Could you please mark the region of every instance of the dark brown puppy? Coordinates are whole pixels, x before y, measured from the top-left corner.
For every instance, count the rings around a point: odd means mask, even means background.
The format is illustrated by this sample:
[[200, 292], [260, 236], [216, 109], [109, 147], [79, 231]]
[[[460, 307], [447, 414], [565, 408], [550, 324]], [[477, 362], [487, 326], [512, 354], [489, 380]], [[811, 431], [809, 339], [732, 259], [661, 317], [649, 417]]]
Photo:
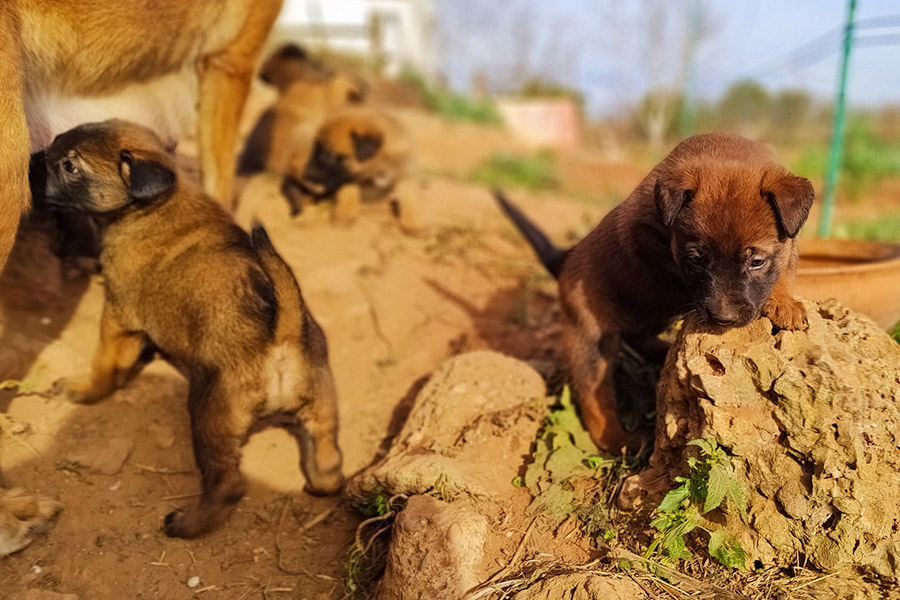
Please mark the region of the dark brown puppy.
[[168, 514], [163, 529], [168, 536], [193, 537], [209, 531], [225, 520], [246, 490], [239, 468], [240, 450], [252, 428], [264, 423], [282, 426], [295, 436], [301, 448], [301, 465], [311, 494], [336, 494], [342, 486], [341, 455], [337, 442], [337, 406], [325, 335], [306, 307], [295, 279], [261, 227], [254, 228], [252, 238], [235, 225], [223, 207], [177, 173], [174, 159], [150, 130], [118, 120], [80, 126], [57, 137], [49, 148], [32, 158], [32, 192], [37, 200], [60, 208], [90, 213], [105, 222], [101, 259], [106, 294], [98, 346], [89, 377], [63, 381], [60, 386], [73, 402], [93, 402], [105, 397], [134, 377], [157, 351], [189, 378], [189, 405], [195, 458], [203, 481], [199, 504]]
[[612, 452], [626, 446], [635, 448], [639, 440], [630, 439], [616, 418], [613, 373], [621, 341], [645, 353], [658, 345], [657, 335], [677, 316], [688, 314], [714, 328], [742, 326], [765, 314], [780, 329], [800, 329], [806, 326], [805, 309], [790, 293], [798, 256], [795, 237], [808, 216], [815, 194], [811, 182], [782, 168], [761, 145], [735, 135], [718, 133], [694, 136], [680, 143], [640, 184], [625, 201], [610, 212], [588, 236], [566, 252], [557, 248], [498, 192], [498, 201], [535, 249], [544, 265], [558, 279], [563, 316], [565, 352], [584, 421], [597, 445]]

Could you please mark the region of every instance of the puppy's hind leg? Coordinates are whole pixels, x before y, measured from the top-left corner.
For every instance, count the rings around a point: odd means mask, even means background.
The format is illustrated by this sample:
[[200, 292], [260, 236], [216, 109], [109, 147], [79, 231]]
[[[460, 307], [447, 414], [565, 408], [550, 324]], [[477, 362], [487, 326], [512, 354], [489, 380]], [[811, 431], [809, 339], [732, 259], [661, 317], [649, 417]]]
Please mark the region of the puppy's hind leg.
[[102, 399], [137, 375], [147, 362], [147, 341], [143, 334], [127, 331], [123, 328], [107, 304], [105, 305], [101, 319], [100, 340], [93, 359], [91, 373], [85, 377], [59, 380], [54, 386], [56, 391], [64, 393], [70, 401], [82, 403], [91, 403]]
[[287, 429], [297, 441], [300, 450], [301, 460], [300, 467], [306, 479], [305, 491], [315, 496], [336, 495], [342, 488], [344, 481], [342, 470], [342, 454], [337, 442], [338, 428], [338, 418], [333, 385], [328, 372], [327, 377], [330, 381], [324, 381], [317, 385], [316, 395], [308, 399], [308, 403], [299, 412], [299, 422]]
[[338, 409], [335, 387], [327, 356], [327, 344], [324, 334], [314, 320], [310, 319], [304, 337], [304, 350], [309, 370], [307, 390], [300, 399], [302, 403], [298, 411], [299, 422], [288, 429], [298, 442], [301, 456], [301, 468], [306, 479], [306, 491], [316, 496], [337, 494], [343, 485], [342, 454], [338, 444]]
[[162, 528], [168, 537], [194, 538], [211, 531], [226, 520], [246, 491], [246, 484], [240, 472], [240, 449], [252, 420], [249, 414], [245, 414], [238, 409], [236, 398], [240, 394], [240, 401], [252, 402], [237, 384], [228, 384], [217, 371], [206, 368], [198, 368], [191, 371], [189, 394], [189, 407], [195, 460], [201, 475], [201, 497], [196, 505], [179, 509], [167, 515]]

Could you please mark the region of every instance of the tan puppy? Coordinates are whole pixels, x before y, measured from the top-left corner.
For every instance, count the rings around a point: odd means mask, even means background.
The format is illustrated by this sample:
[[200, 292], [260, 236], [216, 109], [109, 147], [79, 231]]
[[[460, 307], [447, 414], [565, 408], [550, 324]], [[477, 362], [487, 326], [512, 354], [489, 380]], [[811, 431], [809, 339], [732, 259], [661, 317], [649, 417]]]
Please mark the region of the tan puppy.
[[421, 227], [416, 207], [416, 189], [411, 174], [411, 144], [402, 125], [390, 115], [382, 111], [361, 107], [352, 107], [336, 112], [325, 121], [317, 132], [310, 157], [299, 152], [291, 161], [282, 188], [294, 214], [299, 213], [305, 196], [317, 200], [334, 196], [336, 200], [335, 218], [338, 222], [351, 223], [358, 217], [361, 202], [389, 198], [404, 230], [412, 233]]
[[691, 137], [679, 144], [641, 183], [624, 202], [611, 211], [587, 237], [566, 252], [559, 250], [498, 192], [499, 203], [536, 250], [545, 267], [558, 279], [563, 318], [565, 353], [585, 424], [597, 445], [610, 451], [638, 447], [640, 441], [628, 436], [617, 420], [613, 373], [622, 340], [643, 353], [661, 349], [656, 336], [678, 316], [687, 314], [714, 328], [743, 326], [763, 315], [781, 329], [806, 328], [805, 308], [790, 294], [798, 257], [795, 237], [809, 214], [815, 193], [810, 182], [782, 168], [761, 145], [735, 135], [717, 133]]
[[300, 154], [307, 158], [317, 130], [328, 114], [339, 107], [363, 101], [368, 91], [365, 80], [347, 73], [326, 71], [324, 67], [311, 61], [302, 49], [294, 45], [287, 45], [274, 53], [263, 66], [259, 76], [279, 89], [280, 95], [275, 104], [263, 113], [248, 137], [239, 161], [239, 172], [247, 174], [265, 170], [284, 175], [289, 165]]
[[334, 70], [327, 67], [317, 60], [309, 56], [305, 49], [296, 44], [290, 43], [281, 46], [268, 57], [259, 70], [259, 79], [277, 88], [280, 93], [284, 93], [289, 86], [298, 81], [320, 81], [330, 78], [335, 74]]
[[87, 212], [105, 222], [101, 259], [106, 295], [98, 346], [89, 377], [63, 381], [60, 388], [75, 402], [97, 402], [128, 382], [158, 351], [190, 380], [188, 400], [196, 462], [202, 478], [199, 504], [168, 514], [163, 529], [168, 536], [193, 537], [208, 532], [226, 519], [246, 490], [239, 468], [240, 448], [253, 428], [266, 423], [285, 427], [299, 442], [308, 492], [331, 495], [342, 488], [341, 453], [337, 444], [337, 407], [325, 336], [303, 301], [297, 282], [261, 227], [255, 227], [251, 239], [216, 202], [178, 174], [173, 158], [151, 130], [121, 121], [110, 121], [78, 127], [57, 137], [50, 147], [32, 159], [32, 190], [37, 200], [63, 209]]
[[[193, 117], [193, 106], [198, 107], [197, 127], [205, 190], [230, 206], [237, 128], [259, 52], [281, 7], [281, 0], [158, 0], [154, 2], [111, 2], [107, 0], [4, 0], [0, 5], [0, 81], [5, 88], [0, 98], [0, 243], [0, 269], [5, 262], [12, 245], [21, 213], [30, 206], [27, 181], [29, 152], [45, 147], [55, 135], [80, 123], [115, 116], [131, 118], [159, 130], [179, 124], [180, 117]], [[157, 104], [172, 104], [161, 112]]]

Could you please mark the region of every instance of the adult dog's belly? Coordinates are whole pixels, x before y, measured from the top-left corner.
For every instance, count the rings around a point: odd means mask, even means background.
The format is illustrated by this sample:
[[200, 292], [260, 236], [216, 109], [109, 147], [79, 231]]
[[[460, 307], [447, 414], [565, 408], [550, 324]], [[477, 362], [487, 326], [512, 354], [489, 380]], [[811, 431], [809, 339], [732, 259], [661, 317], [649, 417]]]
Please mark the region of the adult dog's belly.
[[55, 136], [81, 124], [102, 121], [114, 118], [132, 121], [152, 129], [164, 139], [178, 140], [184, 134], [195, 134], [197, 118], [198, 82], [196, 71], [192, 65], [180, 71], [138, 83], [130, 83], [113, 92], [96, 95], [66, 95], [51, 89], [32, 88], [27, 91], [25, 105], [26, 119], [29, 131], [32, 152], [46, 148]]

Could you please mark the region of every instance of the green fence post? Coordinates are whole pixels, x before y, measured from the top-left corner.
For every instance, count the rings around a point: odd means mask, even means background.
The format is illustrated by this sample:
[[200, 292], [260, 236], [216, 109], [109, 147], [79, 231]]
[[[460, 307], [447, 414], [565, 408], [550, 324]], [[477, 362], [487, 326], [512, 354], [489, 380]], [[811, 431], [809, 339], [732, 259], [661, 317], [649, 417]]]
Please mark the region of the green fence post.
[[843, 41], [843, 51], [834, 117], [832, 137], [828, 167], [826, 174], [823, 202], [818, 228], [818, 236], [827, 238], [830, 234], [833, 214], [835, 192], [842, 160], [845, 112], [845, 95], [849, 61], [853, 38], [854, 18], [857, 0], [849, 0], [849, 6]]

